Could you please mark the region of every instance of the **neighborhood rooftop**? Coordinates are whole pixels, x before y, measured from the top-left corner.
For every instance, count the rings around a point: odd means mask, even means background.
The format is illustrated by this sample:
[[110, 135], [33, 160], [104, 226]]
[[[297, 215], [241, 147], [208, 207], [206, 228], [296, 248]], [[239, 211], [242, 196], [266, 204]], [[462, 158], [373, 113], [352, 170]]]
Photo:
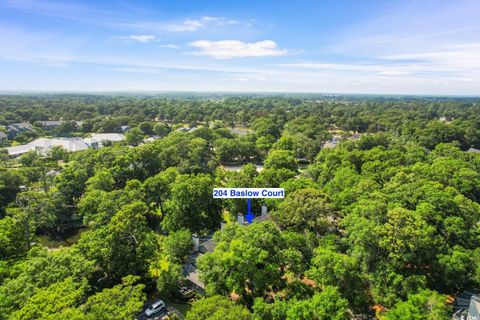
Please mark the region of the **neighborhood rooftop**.
[[125, 135], [114, 133], [93, 134], [91, 138], [39, 138], [27, 144], [9, 147], [5, 148], [10, 156], [15, 157], [31, 151], [37, 151], [41, 153], [47, 152], [52, 148], [56, 146], [61, 147], [70, 152], [74, 152], [84, 150], [90, 147], [95, 148], [102, 147], [104, 141], [117, 142], [125, 139]]

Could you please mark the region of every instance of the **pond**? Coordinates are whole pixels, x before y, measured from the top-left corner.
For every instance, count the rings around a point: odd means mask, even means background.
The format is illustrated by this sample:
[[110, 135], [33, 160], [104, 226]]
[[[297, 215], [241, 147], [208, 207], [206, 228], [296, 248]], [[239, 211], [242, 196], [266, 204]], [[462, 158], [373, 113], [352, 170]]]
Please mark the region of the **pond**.
[[50, 249], [55, 249], [61, 247], [68, 247], [74, 244], [79, 240], [81, 235], [86, 229], [84, 226], [79, 228], [75, 228], [69, 229], [64, 232], [55, 234], [45, 234], [39, 236], [39, 242]]

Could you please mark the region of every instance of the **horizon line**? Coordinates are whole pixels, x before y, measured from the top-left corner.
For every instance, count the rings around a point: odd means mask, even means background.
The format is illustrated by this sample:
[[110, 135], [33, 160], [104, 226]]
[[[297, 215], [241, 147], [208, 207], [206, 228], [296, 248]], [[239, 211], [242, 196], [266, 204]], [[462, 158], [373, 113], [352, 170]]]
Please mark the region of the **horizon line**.
[[103, 95], [116, 94], [114, 95], [131, 94], [158, 95], [167, 94], [239, 94], [243, 95], [247, 94], [270, 95], [312, 95], [335, 96], [383, 96], [420, 97], [451, 98], [480, 98], [480, 94], [476, 95], [472, 94], [448, 94], [394, 93], [350, 93], [311, 91], [278, 91], [272, 90], [264, 91], [246, 90], [242, 91], [226, 90], [198, 90], [200, 91], [192, 90], [0, 90], [0, 95], [40, 95], [63, 94], [75, 95], [76, 94]]

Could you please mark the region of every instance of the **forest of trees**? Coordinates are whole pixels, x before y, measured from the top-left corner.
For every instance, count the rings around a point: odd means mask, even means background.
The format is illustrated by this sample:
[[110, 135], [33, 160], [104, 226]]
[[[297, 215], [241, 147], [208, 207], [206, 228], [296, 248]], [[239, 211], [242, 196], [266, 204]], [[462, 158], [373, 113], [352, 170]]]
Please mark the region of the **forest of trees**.
[[[83, 121], [81, 127], [65, 126], [53, 133], [42, 130], [9, 143], [24, 143], [43, 135], [80, 135], [93, 132], [119, 132], [122, 125], [132, 126], [124, 143], [72, 153], [54, 147], [48, 154], [28, 153], [14, 160], [1, 152], [0, 183], [0, 319], [135, 319], [150, 295], [173, 293], [183, 281], [182, 268], [192, 248], [191, 234], [206, 235], [214, 233], [215, 250], [200, 257], [197, 262], [207, 295], [192, 303], [185, 319], [369, 319], [451, 319], [453, 310], [448, 298], [470, 288], [480, 288], [480, 154], [467, 149], [480, 147], [480, 100], [463, 98], [380, 97], [252, 96], [159, 97], [74, 95], [0, 96], [0, 125], [48, 120]], [[258, 214], [262, 205], [269, 207], [270, 219], [244, 226], [234, 223], [238, 212], [246, 212], [246, 201], [213, 199], [213, 187], [285, 187], [286, 199], [253, 200], [254, 212]], [[42, 237], [59, 235], [72, 229], [81, 231], [78, 241], [59, 248], [50, 248], [40, 241]], [[322, 147], [336, 133], [344, 137], [336, 148]], [[239, 171], [226, 170], [221, 164], [236, 163], [243, 165]], [[175, 130], [180, 124], [198, 128], [188, 133]], [[248, 135], [235, 134], [234, 127], [248, 128]], [[159, 138], [143, 144], [143, 137], [154, 135]], [[264, 164], [259, 172], [254, 163]], [[359, 138], [351, 139], [353, 133], [361, 134]], [[221, 220], [228, 223], [220, 230]]]

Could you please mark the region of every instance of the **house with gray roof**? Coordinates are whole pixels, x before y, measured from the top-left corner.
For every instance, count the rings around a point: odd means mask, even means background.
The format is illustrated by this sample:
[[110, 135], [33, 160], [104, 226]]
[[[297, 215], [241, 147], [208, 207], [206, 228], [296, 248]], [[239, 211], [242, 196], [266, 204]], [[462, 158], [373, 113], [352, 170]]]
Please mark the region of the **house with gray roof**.
[[73, 121], [55, 120], [48, 120], [44, 121], [38, 121], [38, 124], [47, 130], [52, 130], [57, 128], [66, 122], [73, 122], [78, 127], [79, 127], [84, 123], [81, 121]]
[[31, 124], [26, 122], [21, 122], [23, 123], [14, 123], [10, 125], [7, 126], [7, 135], [9, 139], [12, 139], [19, 134], [25, 132], [36, 132], [36, 131]]
[[199, 237], [193, 234], [192, 238], [193, 244], [193, 249], [191, 254], [188, 259], [187, 263], [183, 265], [183, 275], [187, 281], [187, 285], [201, 294], [205, 294], [205, 285], [201, 279], [198, 271], [197, 264], [197, 259], [201, 256], [206, 253], [210, 253], [214, 251], [216, 244], [211, 236], [203, 237]]
[[451, 320], [467, 320], [480, 319], [480, 292], [472, 290], [472, 291], [467, 290], [463, 292], [456, 297], [454, 308], [454, 313]]
[[47, 130], [51, 130], [56, 128], [63, 124], [63, 121], [61, 120], [50, 120], [46, 121], [39, 121], [39, 123], [43, 128]]
[[2, 143], [6, 141], [7, 140], [8, 140], [7, 134], [2, 131], [0, 131], [0, 143]]

